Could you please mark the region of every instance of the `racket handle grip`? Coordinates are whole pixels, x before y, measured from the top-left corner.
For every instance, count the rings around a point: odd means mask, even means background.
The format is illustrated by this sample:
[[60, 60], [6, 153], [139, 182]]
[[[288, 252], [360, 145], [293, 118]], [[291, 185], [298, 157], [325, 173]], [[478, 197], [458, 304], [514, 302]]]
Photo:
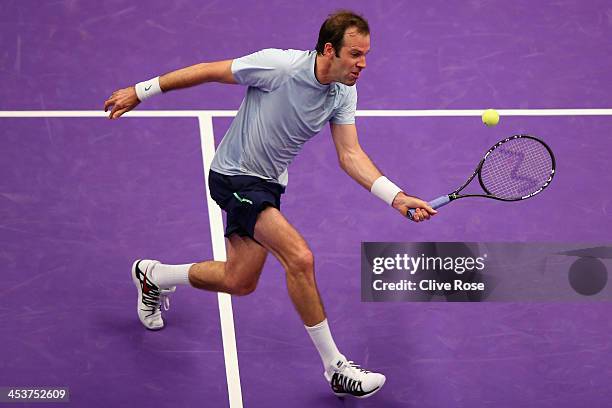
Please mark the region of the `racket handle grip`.
[[[449, 203], [451, 198], [447, 195], [443, 195], [427, 203], [434, 209], [436, 209], [441, 207]], [[412, 219], [414, 215], [415, 211], [415, 209], [410, 209], [407, 213], [407, 218]]]

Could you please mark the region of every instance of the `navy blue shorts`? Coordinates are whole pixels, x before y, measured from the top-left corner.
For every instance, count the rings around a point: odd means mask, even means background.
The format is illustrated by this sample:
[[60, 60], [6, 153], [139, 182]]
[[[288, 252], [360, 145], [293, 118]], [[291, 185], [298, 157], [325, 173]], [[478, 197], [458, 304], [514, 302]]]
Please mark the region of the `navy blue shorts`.
[[209, 173], [209, 187], [211, 196], [215, 201], [227, 214], [225, 236], [229, 237], [233, 232], [243, 236], [248, 236], [254, 239], [254, 229], [258, 214], [270, 205], [280, 210], [280, 197], [285, 191], [284, 186], [253, 176], [230, 176], [211, 171]]

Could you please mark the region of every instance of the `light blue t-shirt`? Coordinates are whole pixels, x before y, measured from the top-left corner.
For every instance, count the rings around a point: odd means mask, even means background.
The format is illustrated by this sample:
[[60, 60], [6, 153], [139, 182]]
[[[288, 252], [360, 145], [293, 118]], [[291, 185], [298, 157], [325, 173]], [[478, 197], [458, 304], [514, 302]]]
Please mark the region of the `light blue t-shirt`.
[[288, 181], [287, 168], [302, 146], [329, 122], [337, 124], [354, 124], [357, 96], [356, 87], [334, 82], [328, 85], [320, 84], [314, 75], [316, 51], [266, 49], [234, 60], [231, 67], [235, 80], [239, 83], [248, 86], [248, 90], [236, 116], [219, 146], [211, 166], [212, 170], [227, 175], [252, 175], [286, 186]]

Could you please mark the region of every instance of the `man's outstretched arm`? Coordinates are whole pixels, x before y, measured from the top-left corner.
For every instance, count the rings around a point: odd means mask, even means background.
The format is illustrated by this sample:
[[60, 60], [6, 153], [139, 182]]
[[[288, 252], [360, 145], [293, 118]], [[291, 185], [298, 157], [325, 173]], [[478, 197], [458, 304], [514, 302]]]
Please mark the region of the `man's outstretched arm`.
[[[185, 88], [209, 82], [215, 82], [233, 84], [237, 83], [232, 73], [231, 68], [232, 60], [226, 60], [214, 62], [198, 64], [170, 72], [152, 80], [143, 83], [143, 90], [150, 88], [159, 86], [160, 92], [167, 92], [171, 90]], [[123, 114], [135, 108], [141, 102], [137, 94], [136, 85], [117, 90], [105, 101], [104, 106], [105, 113], [110, 109], [109, 119], [115, 119], [119, 117]]]
[[[356, 126], [346, 124], [340, 125], [331, 123], [331, 132], [336, 148], [340, 165], [343, 170], [352, 178], [366, 189], [373, 192], [373, 187], [383, 175], [376, 167], [372, 161], [362, 149], [358, 141]], [[415, 208], [416, 210], [413, 220], [417, 222], [428, 219], [437, 212], [424, 201], [412, 196], [407, 195], [402, 191], [399, 192], [389, 199], [389, 203], [404, 216], [410, 208]]]

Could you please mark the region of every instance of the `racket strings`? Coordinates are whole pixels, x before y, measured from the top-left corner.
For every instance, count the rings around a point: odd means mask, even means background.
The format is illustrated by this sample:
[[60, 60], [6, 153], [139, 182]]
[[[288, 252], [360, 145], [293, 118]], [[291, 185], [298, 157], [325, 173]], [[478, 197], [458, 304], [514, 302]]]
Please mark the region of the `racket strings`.
[[528, 138], [518, 138], [509, 140], [496, 148], [487, 156], [480, 172], [483, 185], [492, 195], [504, 199], [518, 199], [539, 191], [548, 182], [553, 170], [553, 160], [546, 146], [534, 139]]

